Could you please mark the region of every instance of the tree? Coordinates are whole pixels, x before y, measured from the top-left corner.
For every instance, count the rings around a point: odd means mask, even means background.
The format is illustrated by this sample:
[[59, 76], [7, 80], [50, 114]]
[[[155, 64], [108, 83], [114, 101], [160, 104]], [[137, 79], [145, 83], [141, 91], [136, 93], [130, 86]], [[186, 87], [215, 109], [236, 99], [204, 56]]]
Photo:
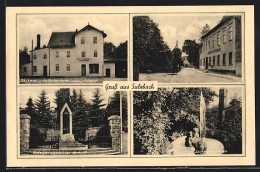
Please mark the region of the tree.
[[99, 126], [106, 122], [107, 119], [106, 118], [105, 114], [104, 109], [101, 108], [106, 105], [102, 103], [104, 99], [100, 98], [103, 96], [100, 94], [100, 90], [98, 88], [96, 89], [95, 90], [95, 91], [93, 95], [94, 99], [92, 99], [92, 104], [90, 113], [91, 123], [94, 126]]
[[178, 48], [174, 48], [172, 52], [173, 53], [172, 66], [172, 70], [173, 72], [177, 72], [181, 69], [180, 68], [182, 64], [183, 66], [181, 56], [182, 53], [180, 49]]
[[26, 105], [27, 107], [25, 109], [26, 114], [28, 114], [31, 118], [31, 126], [33, 126], [37, 124], [37, 117], [34, 115], [36, 115], [35, 112], [35, 108], [32, 98], [30, 97], [27, 102]]
[[77, 140], [81, 140], [85, 138], [85, 131], [88, 129], [90, 120], [89, 119], [89, 115], [88, 113], [90, 104], [86, 102], [86, 101], [81, 90], [80, 89], [78, 96], [76, 103], [75, 102], [75, 107], [73, 115], [73, 132], [75, 135], [75, 139]]
[[134, 148], [135, 153], [148, 154], [165, 154], [169, 149], [169, 143], [170, 135], [174, 132], [181, 133], [185, 133], [194, 129], [192, 128], [198, 127], [199, 122], [200, 96], [202, 90], [206, 105], [208, 105], [213, 99], [216, 93], [208, 88], [173, 88], [171, 89], [161, 88], [156, 92], [134, 92]]
[[56, 106], [57, 117], [56, 122], [57, 120], [57, 126], [59, 126], [60, 122], [60, 113], [62, 109], [66, 102], [69, 106], [70, 108], [70, 89], [68, 88], [62, 88], [60, 89], [55, 92], [55, 96], [56, 98], [54, 100], [55, 104], [56, 102], [57, 108]]
[[116, 52], [114, 52], [116, 48], [114, 44], [111, 42], [105, 42], [104, 45], [104, 56], [107, 57], [112, 57], [116, 54], [113, 54]]
[[182, 52], [186, 52], [184, 53], [188, 54], [188, 59], [189, 63], [194, 65], [195, 67], [199, 67], [199, 59], [200, 55], [199, 54], [200, 44], [197, 44], [195, 40], [185, 40], [184, 44], [182, 48]]
[[19, 60], [20, 66], [29, 62], [30, 62], [30, 55], [28, 53], [28, 48], [25, 46], [23, 50], [19, 50]]
[[202, 35], [200, 36], [202, 36], [209, 32], [210, 30], [210, 26], [207, 24], [204, 26], [203, 27], [200, 34]]
[[114, 50], [115, 56], [116, 58], [121, 59], [127, 59], [127, 51], [128, 47], [127, 49], [128, 42], [126, 41], [122, 43], [120, 43], [120, 44], [117, 48], [116, 46], [115, 52]]
[[162, 72], [169, 68], [170, 64], [171, 54], [170, 50], [168, 46], [163, 40], [163, 38], [157, 24], [153, 22], [154, 21], [147, 16], [134, 16], [133, 19], [133, 55], [134, 61], [140, 64], [140, 72], [146, 72], [146, 70], [151, 70]]
[[48, 129], [46, 128], [51, 128], [53, 124], [50, 122], [53, 120], [50, 114], [51, 113], [50, 108], [50, 101], [47, 100], [47, 94], [43, 89], [40, 95], [38, 100], [36, 100], [35, 105], [35, 120], [37, 120], [38, 126], [41, 128]]
[[169, 128], [171, 123], [167, 113], [161, 108], [166, 105], [164, 105], [167, 94], [167, 89], [160, 89], [155, 92], [134, 92], [134, 150], [134, 154], [166, 154], [170, 147], [170, 142], [168, 141], [167, 132], [166, 132]]

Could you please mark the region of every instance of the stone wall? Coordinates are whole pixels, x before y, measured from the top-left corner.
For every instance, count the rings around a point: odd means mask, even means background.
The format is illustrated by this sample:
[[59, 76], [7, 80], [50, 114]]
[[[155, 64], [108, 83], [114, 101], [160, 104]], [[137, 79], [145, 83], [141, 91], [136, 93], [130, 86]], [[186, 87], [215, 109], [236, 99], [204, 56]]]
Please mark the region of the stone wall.
[[29, 149], [29, 145], [30, 129], [30, 121], [31, 117], [29, 115], [25, 114], [21, 114], [20, 117], [20, 152], [21, 154], [28, 150]]
[[112, 148], [113, 150], [121, 152], [121, 121], [120, 116], [115, 115], [108, 117], [110, 129], [110, 134], [112, 138]]

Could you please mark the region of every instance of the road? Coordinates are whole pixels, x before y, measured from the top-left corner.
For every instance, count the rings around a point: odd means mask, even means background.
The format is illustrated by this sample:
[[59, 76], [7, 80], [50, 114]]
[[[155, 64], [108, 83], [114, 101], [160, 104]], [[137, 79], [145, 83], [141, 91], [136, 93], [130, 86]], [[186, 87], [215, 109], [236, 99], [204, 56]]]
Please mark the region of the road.
[[157, 81], [163, 83], [241, 83], [241, 77], [223, 74], [207, 73], [204, 72], [197, 69], [189, 68], [183, 68], [180, 72], [176, 73], [150, 73], [152, 74], [140, 73], [139, 76], [139, 80], [142, 81]]
[[[171, 152], [173, 152], [173, 155], [195, 155], [194, 152], [194, 147], [186, 147], [185, 144], [185, 138], [184, 136], [180, 138], [179, 138], [172, 142], [173, 149], [172, 147]], [[217, 140], [209, 138], [203, 138], [203, 139], [206, 143], [207, 144], [207, 148], [206, 155], [222, 155], [224, 152], [224, 147], [222, 143]]]

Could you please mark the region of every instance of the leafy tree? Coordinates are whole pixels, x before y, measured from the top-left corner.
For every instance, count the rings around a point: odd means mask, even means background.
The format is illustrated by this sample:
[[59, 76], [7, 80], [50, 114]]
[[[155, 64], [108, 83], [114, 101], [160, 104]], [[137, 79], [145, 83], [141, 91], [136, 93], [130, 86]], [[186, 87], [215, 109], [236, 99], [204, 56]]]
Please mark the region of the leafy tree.
[[[110, 101], [108, 105], [107, 104], [106, 113], [107, 113], [106, 117], [108, 117], [112, 115], [116, 115], [120, 116], [120, 92], [118, 91], [114, 93], [113, 97], [110, 98]], [[128, 127], [127, 126], [127, 117], [128, 119], [127, 110], [127, 96], [125, 92], [121, 92], [122, 96], [122, 116], [123, 126], [122, 130], [127, 132]]]
[[182, 52], [186, 52], [184, 53], [188, 54], [188, 59], [189, 63], [194, 65], [196, 67], [200, 66], [199, 65], [199, 59], [200, 55], [199, 54], [200, 44], [196, 43], [196, 41], [194, 40], [185, 40], [184, 44], [182, 48]]
[[237, 98], [233, 98], [225, 111], [225, 119], [220, 127], [218, 125], [218, 118], [216, 118], [216, 114], [218, 114], [218, 107], [214, 107], [210, 109], [210, 111], [206, 114], [207, 120], [207, 135], [220, 141], [224, 144], [224, 147], [228, 154], [241, 154], [242, 152], [242, 110], [241, 103]]
[[30, 62], [30, 56], [28, 52], [28, 48], [26, 47], [25, 46], [23, 50], [19, 50], [19, 60], [20, 66], [29, 62]]
[[171, 66], [170, 62], [171, 57], [172, 59], [171, 52], [168, 46], [163, 40], [163, 38], [157, 24], [151, 19], [147, 16], [134, 16], [133, 19], [133, 55], [134, 61], [140, 64], [140, 72], [145, 72], [149, 69], [150, 70], [162, 72], [167, 69]]
[[47, 94], [43, 89], [40, 95], [38, 100], [36, 100], [35, 105], [35, 120], [38, 121], [38, 127], [48, 129], [46, 128], [51, 128], [53, 124], [50, 122], [53, 120], [50, 114], [51, 113], [50, 108], [50, 101], [47, 100]]
[[172, 54], [173, 52], [172, 67], [172, 71], [174, 72], [178, 72], [180, 70], [180, 66], [183, 65], [182, 62], [181, 55], [182, 53], [180, 49], [178, 48], [174, 48]]
[[166, 132], [169, 128], [171, 123], [167, 113], [161, 109], [164, 105], [166, 96], [167, 98], [167, 93], [166, 89], [160, 89], [156, 92], [134, 92], [134, 150], [134, 154], [166, 154], [170, 146]]
[[198, 127], [199, 122], [200, 96], [202, 90], [206, 105], [208, 105], [213, 99], [216, 93], [208, 88], [173, 88], [171, 89], [161, 88], [156, 92], [134, 92], [134, 149], [135, 153], [146, 154], [165, 154], [169, 149], [169, 136], [174, 132], [181, 133], [191, 131], [193, 128]]
[[105, 42], [104, 45], [104, 56], [107, 57], [113, 57], [115, 54], [115, 52], [114, 52], [116, 48], [116, 46], [111, 42]]
[[115, 49], [114, 53], [115, 51], [115, 57], [119, 59], [127, 59], [127, 48], [128, 42], [126, 41], [122, 43], [120, 43], [120, 45]]

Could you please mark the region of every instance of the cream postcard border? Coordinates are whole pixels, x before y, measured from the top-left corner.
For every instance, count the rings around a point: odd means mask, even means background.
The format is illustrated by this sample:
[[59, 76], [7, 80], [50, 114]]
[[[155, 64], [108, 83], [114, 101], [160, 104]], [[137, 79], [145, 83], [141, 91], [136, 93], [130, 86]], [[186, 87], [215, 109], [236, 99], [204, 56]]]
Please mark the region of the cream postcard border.
[[[7, 167], [46, 167], [50, 166], [54, 167], [63, 166], [134, 166], [198, 166], [241, 165], [255, 165], [255, 105], [254, 56], [254, 6], [185, 6], [171, 7], [168, 6], [164, 7], [6, 7], [6, 41], [7, 45], [6, 50], [6, 67], [7, 93], [6, 108], [7, 112], [6, 116], [7, 152]], [[16, 54], [18, 50], [16, 48], [16, 13], [23, 13], [86, 13], [91, 13], [126, 13], [133, 14], [156, 13], [170, 13], [183, 12], [188, 13], [197, 12], [195, 13], [204, 12], [245, 12], [245, 48], [244, 61], [245, 65], [244, 73], [246, 80], [242, 87], [246, 96], [243, 97], [246, 111], [244, 115], [246, 117], [244, 130], [246, 137], [246, 153], [244, 157], [229, 156], [213, 157], [197, 156], [199, 157], [184, 157], [172, 156], [162, 157], [158, 156], [154, 157], [150, 156], [137, 157], [132, 155], [133, 145], [132, 135], [130, 135], [129, 149], [130, 157], [115, 156], [111, 157], [83, 158], [76, 159], [70, 158], [59, 159], [55, 158], [51, 159], [40, 158], [34, 159], [18, 159], [17, 156], [17, 130], [17, 116], [16, 112], [17, 104], [16, 95], [18, 90], [17, 86], [16, 65]], [[132, 61], [133, 48], [132, 43], [132, 22], [130, 22], [130, 45], [127, 46], [130, 47], [130, 60], [127, 65], [132, 67], [127, 70], [132, 71], [133, 62]], [[128, 119], [133, 117], [132, 92], [128, 92], [128, 101], [130, 117]], [[192, 85], [186, 84], [158, 84], [159, 88], [161, 86], [187, 87]], [[196, 86], [207, 87], [212, 86], [211, 84], [196, 85]], [[129, 123], [129, 130], [132, 130], [132, 119]], [[134, 77], [131, 71], [129, 74], [130, 81]], [[29, 85], [19, 85], [19, 87], [29, 87]], [[236, 87], [237, 85], [232, 85]]]

